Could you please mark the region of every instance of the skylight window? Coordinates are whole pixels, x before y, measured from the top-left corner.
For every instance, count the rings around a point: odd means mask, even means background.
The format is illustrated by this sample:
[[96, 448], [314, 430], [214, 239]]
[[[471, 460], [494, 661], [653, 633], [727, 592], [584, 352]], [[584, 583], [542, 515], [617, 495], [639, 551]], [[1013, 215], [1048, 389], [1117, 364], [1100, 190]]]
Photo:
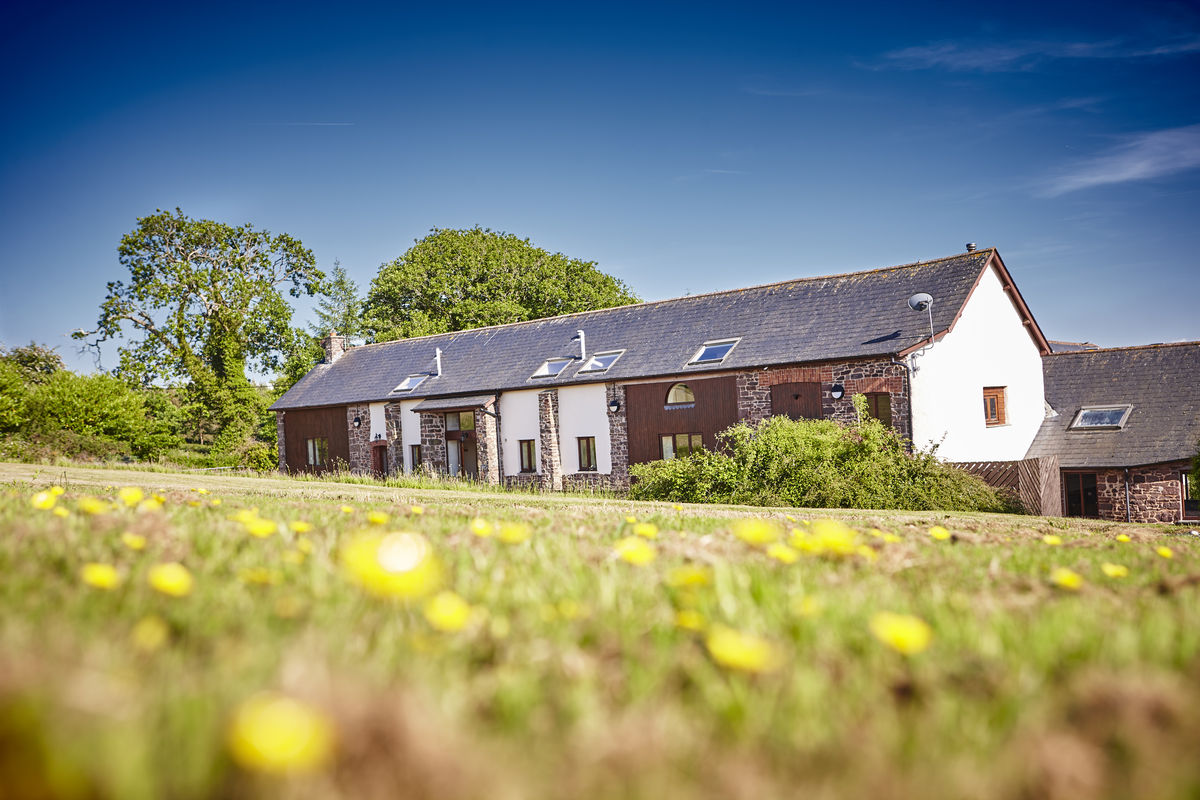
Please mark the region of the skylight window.
[[575, 359], [569, 358], [553, 358], [545, 361], [531, 377], [534, 378], [555, 378]]
[[580, 372], [603, 372], [608, 370], [620, 357], [626, 351], [622, 350], [597, 353], [596, 352], [580, 370]]
[[1119, 429], [1123, 427], [1132, 408], [1131, 404], [1120, 406], [1108, 406], [1082, 407], [1069, 428], [1074, 430], [1103, 429]]
[[718, 363], [722, 362], [741, 339], [728, 339], [705, 342], [688, 363], [693, 364], [701, 364]]
[[415, 374], [407, 377], [396, 387], [392, 391], [391, 393], [410, 392], [419, 386], [429, 376], [426, 374]]

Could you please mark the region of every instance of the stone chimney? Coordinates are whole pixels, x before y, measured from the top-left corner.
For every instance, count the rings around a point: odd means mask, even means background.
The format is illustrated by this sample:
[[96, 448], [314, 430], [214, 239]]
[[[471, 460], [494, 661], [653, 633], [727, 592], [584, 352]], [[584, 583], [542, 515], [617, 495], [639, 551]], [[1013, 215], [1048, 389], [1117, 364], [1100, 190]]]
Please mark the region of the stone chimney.
[[335, 330], [331, 329], [328, 334], [322, 341], [322, 345], [325, 353], [324, 362], [331, 364], [337, 361], [344, 353], [346, 349], [346, 337], [338, 335]]

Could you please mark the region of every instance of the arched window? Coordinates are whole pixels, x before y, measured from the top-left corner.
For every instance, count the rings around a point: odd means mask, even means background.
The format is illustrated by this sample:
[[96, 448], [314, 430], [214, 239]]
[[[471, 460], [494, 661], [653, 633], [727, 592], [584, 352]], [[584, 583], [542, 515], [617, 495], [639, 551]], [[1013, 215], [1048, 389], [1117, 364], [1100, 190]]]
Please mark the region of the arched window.
[[695, 402], [695, 396], [692, 390], [684, 383], [677, 383], [672, 386], [667, 394], [666, 405], [686, 404]]

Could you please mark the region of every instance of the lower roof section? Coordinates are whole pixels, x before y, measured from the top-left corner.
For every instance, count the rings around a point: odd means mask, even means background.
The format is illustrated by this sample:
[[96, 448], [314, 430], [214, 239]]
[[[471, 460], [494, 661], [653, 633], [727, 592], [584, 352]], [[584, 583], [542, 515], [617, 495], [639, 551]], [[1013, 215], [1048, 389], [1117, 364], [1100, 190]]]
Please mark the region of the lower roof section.
[[439, 411], [473, 410], [481, 408], [486, 409], [495, 404], [496, 394], [480, 394], [460, 397], [432, 398], [420, 401], [412, 410], [417, 413]]

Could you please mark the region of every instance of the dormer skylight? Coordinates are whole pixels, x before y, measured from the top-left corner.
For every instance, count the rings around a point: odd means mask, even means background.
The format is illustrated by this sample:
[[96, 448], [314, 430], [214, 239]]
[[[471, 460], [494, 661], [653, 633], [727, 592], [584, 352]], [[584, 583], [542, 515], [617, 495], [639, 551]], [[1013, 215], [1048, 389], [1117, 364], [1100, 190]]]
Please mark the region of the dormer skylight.
[[535, 372], [531, 377], [535, 379], [550, 378], [555, 378], [575, 359], [571, 358], [552, 358], [546, 360]]
[[396, 387], [392, 391], [392, 393], [402, 393], [411, 392], [430, 376], [423, 374], [414, 374], [407, 377]]
[[610, 351], [595, 353], [579, 371], [581, 373], [587, 372], [591, 373], [607, 371], [621, 356], [626, 351], [622, 350]]
[[1071, 424], [1069, 429], [1076, 430], [1119, 429], [1123, 427], [1132, 409], [1132, 405], [1116, 405], [1112, 406], [1094, 406], [1081, 408]]
[[722, 362], [741, 339], [731, 339], [708, 341], [703, 344], [688, 363], [689, 365], [698, 364], [713, 364]]

